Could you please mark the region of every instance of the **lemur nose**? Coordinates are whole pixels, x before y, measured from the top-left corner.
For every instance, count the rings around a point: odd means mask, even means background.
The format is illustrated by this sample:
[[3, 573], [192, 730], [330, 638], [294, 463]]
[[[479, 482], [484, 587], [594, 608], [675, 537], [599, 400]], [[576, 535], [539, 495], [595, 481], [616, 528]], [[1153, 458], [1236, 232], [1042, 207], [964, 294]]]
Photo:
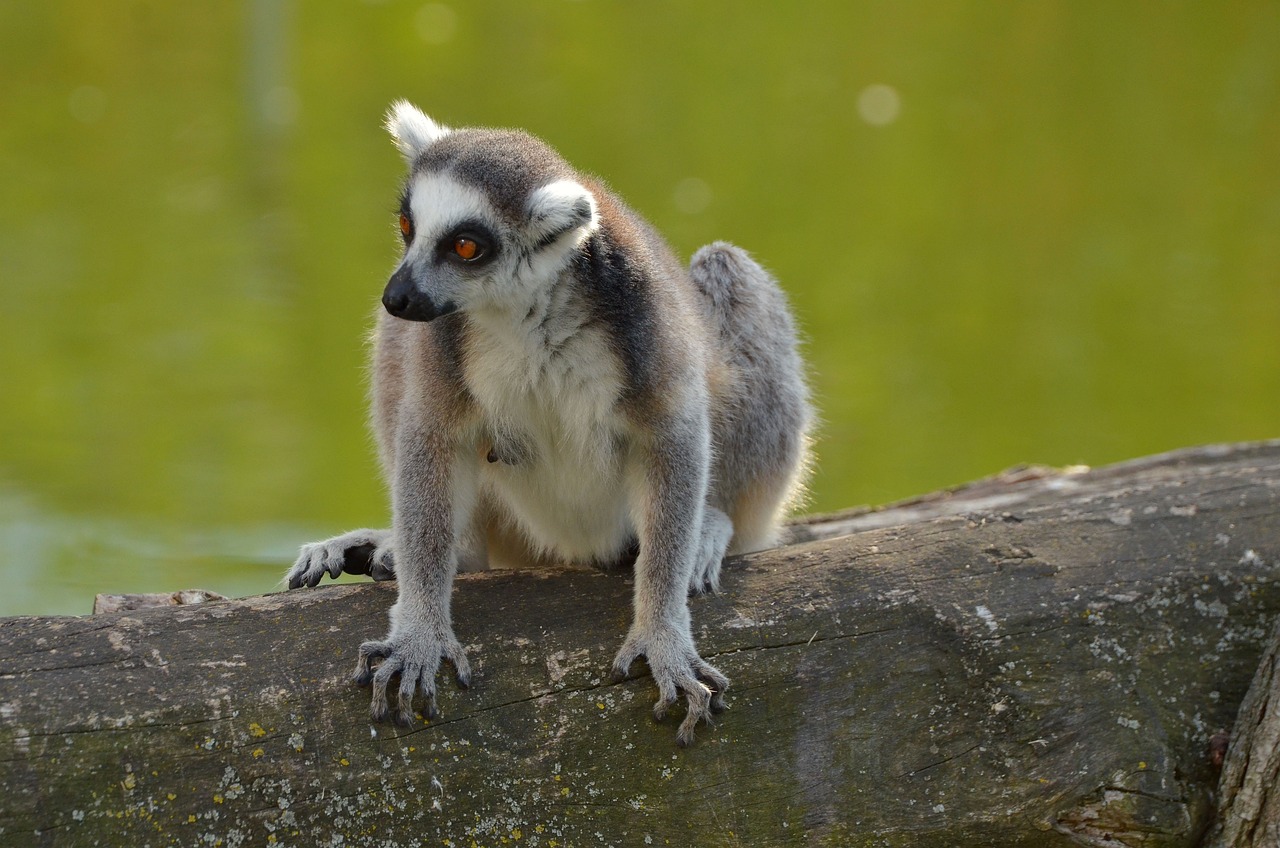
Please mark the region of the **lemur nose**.
[[[402, 266], [393, 274], [384, 291], [382, 302], [387, 312], [396, 317], [414, 320], [427, 320], [435, 312], [430, 307], [429, 300], [417, 291], [411, 274], [407, 268]], [[424, 311], [418, 301], [427, 300], [426, 316], [411, 314]]]
[[384, 307], [390, 315], [404, 320], [426, 322], [455, 311], [458, 304], [449, 300], [437, 302], [417, 287], [409, 270], [402, 267], [393, 274], [383, 294], [382, 301]]
[[393, 292], [389, 290], [383, 293], [382, 302], [387, 312], [394, 316], [401, 314], [407, 310], [409, 302], [408, 294], [404, 292]]

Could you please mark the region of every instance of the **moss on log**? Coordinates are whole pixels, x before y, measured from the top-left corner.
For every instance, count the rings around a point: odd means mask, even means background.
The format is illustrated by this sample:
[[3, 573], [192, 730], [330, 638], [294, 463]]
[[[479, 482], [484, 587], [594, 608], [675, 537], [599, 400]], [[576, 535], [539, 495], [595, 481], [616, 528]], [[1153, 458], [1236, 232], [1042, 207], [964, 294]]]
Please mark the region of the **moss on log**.
[[0, 621], [0, 845], [446, 846], [497, 845], [1193, 846], [1210, 823], [1217, 774], [1208, 752], [1209, 737], [1236, 717], [1280, 605], [1280, 442], [1191, 450], [1087, 472], [1027, 471], [885, 510], [846, 513], [795, 526], [791, 545], [728, 562], [722, 594], [691, 601], [699, 648], [733, 679], [729, 711], [687, 751], [675, 748], [673, 720], [652, 722], [653, 685], [647, 675], [610, 685], [606, 673], [631, 616], [629, 576], [568, 570], [486, 572], [458, 578], [454, 624], [478, 674], [470, 692], [443, 687], [440, 719], [405, 729], [368, 722], [368, 692], [348, 683], [358, 643], [383, 633], [394, 584], [342, 585], [229, 601], [70, 618], [13, 618]]

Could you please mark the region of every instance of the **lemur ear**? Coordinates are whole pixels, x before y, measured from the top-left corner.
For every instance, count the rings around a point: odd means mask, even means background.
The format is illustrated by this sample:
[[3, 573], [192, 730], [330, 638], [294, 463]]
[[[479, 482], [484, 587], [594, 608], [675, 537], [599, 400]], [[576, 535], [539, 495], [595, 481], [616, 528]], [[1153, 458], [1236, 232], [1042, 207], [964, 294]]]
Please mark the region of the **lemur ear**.
[[416, 107], [405, 100], [398, 100], [389, 108], [386, 119], [386, 127], [407, 164], [412, 165], [420, 153], [437, 140], [450, 132], [448, 127], [438, 124]]
[[546, 247], [573, 232], [580, 236], [590, 232], [598, 225], [598, 212], [595, 198], [589, 190], [575, 181], [566, 179], [550, 183], [537, 189], [531, 194], [528, 204], [528, 221], [529, 231], [540, 247]]

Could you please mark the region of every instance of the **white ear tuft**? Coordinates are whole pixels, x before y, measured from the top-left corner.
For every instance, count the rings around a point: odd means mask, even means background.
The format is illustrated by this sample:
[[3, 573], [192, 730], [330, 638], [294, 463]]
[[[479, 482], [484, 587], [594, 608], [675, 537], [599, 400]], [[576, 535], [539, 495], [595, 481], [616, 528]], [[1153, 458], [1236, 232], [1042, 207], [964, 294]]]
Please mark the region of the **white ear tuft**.
[[548, 246], [566, 235], [575, 232], [581, 237], [595, 229], [598, 224], [598, 211], [595, 199], [589, 190], [575, 181], [566, 179], [553, 182], [538, 188], [531, 194], [528, 207], [529, 231], [539, 247]]
[[406, 162], [411, 165], [421, 152], [434, 142], [450, 132], [449, 128], [438, 124], [416, 107], [405, 100], [397, 100], [387, 112], [386, 126]]

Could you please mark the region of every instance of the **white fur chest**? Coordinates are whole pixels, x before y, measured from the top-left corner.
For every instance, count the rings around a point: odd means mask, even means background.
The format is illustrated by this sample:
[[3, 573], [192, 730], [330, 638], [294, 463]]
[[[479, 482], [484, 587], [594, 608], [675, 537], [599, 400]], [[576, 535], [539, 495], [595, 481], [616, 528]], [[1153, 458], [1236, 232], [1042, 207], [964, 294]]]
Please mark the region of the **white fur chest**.
[[535, 547], [563, 558], [581, 560], [612, 558], [628, 545], [634, 534], [625, 484], [626, 422], [616, 409], [622, 389], [621, 366], [601, 328], [567, 319], [515, 322], [500, 316], [478, 317], [469, 338], [465, 366], [467, 385], [482, 411], [484, 433], [500, 460], [482, 469], [482, 488], [513, 519]]

